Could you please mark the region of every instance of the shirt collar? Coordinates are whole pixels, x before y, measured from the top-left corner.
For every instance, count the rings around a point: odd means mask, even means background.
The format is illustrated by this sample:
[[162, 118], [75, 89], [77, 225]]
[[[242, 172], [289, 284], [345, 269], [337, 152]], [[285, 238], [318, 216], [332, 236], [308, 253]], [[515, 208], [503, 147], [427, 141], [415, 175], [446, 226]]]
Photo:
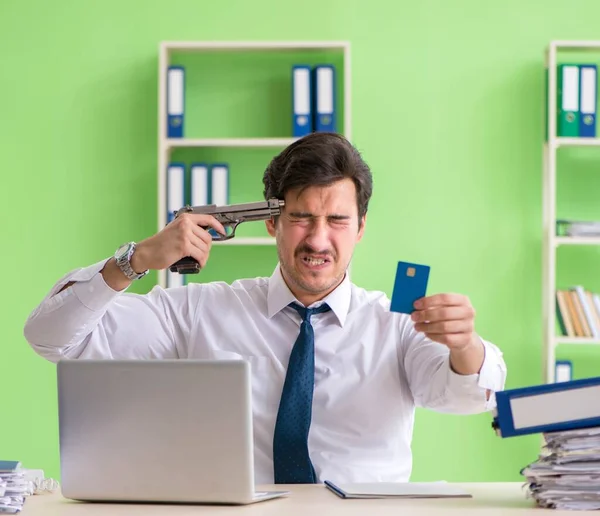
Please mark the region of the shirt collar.
[[[268, 317], [271, 318], [280, 311], [293, 302], [298, 302], [290, 290], [282, 276], [280, 264], [278, 263], [268, 282], [268, 293], [267, 297]], [[347, 272], [341, 284], [322, 300], [313, 304], [316, 306], [326, 301], [339, 321], [340, 326], [343, 326], [347, 316], [350, 304], [351, 292], [351, 287], [349, 278]]]

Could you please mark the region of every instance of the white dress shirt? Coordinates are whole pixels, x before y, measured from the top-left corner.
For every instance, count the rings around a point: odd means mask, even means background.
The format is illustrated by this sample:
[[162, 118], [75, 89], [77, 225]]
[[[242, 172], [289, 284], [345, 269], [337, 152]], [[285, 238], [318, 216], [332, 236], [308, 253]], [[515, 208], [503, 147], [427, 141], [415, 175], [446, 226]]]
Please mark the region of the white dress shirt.
[[[367, 291], [354, 285], [347, 278], [323, 300], [331, 306], [331, 311], [311, 317], [315, 338], [315, 384], [309, 442], [310, 455], [319, 481], [328, 480], [341, 482], [408, 481], [412, 467], [411, 444], [415, 405], [455, 414], [471, 414], [491, 410], [496, 405], [493, 392], [504, 388], [506, 369], [500, 349], [485, 340], [485, 359], [479, 374], [459, 375], [450, 369], [448, 348], [416, 332], [409, 316], [388, 311], [390, 302], [385, 293]], [[252, 371], [255, 477], [257, 483], [273, 483], [272, 445], [275, 421], [289, 357], [300, 328], [301, 318], [297, 311], [287, 305], [296, 299], [285, 284], [278, 265], [271, 277], [238, 280], [231, 284], [217, 282], [167, 289], [156, 286], [146, 295], [114, 291], [105, 282], [100, 272], [103, 262], [71, 272], [60, 280], [28, 318], [24, 332], [26, 339], [37, 353], [56, 363], [60, 358], [153, 359], [163, 358], [244, 359], [250, 362]], [[56, 294], [69, 281], [77, 281], [72, 287]], [[488, 389], [493, 391], [488, 401], [485, 393]]]

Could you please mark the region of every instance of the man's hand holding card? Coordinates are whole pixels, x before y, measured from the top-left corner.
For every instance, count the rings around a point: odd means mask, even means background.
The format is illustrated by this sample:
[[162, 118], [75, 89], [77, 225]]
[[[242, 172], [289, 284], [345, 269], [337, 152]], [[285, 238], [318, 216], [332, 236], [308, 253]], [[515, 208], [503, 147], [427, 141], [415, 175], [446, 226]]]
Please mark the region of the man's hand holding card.
[[440, 293], [418, 299], [414, 302], [415, 310], [410, 316], [415, 323], [415, 330], [423, 333], [432, 340], [444, 344], [450, 348], [459, 350], [480, 341], [475, 334], [474, 324], [475, 312], [468, 297], [460, 294]]
[[460, 294], [444, 293], [426, 295], [429, 270], [428, 266], [406, 262], [398, 262], [397, 270], [390, 310], [402, 313], [410, 314], [416, 331], [422, 332], [431, 340], [445, 345], [451, 350], [451, 362], [453, 369], [462, 374], [472, 374], [478, 372], [482, 364], [484, 356], [484, 349], [482, 341], [475, 332], [474, 323], [476, 313], [468, 297]]

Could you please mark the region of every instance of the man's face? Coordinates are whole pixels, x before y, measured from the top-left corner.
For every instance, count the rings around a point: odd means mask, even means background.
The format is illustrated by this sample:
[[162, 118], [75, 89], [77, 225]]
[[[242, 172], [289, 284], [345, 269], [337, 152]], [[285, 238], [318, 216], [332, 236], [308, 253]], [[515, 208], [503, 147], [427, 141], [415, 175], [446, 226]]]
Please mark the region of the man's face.
[[326, 187], [311, 187], [306, 189], [298, 196], [298, 190], [289, 191], [285, 197], [285, 206], [276, 224], [267, 220], [267, 228], [270, 235], [276, 237], [278, 254], [283, 277], [296, 298], [306, 306], [326, 296], [342, 281], [356, 244], [362, 237], [364, 230], [365, 216], [359, 225], [355, 185], [351, 179], [344, 179]]

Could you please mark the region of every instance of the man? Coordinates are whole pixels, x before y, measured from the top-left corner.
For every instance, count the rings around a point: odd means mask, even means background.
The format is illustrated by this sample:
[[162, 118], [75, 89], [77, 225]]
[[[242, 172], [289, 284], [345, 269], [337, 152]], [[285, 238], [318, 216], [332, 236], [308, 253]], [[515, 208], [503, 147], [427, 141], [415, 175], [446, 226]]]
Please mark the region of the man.
[[62, 358], [159, 358], [246, 359], [252, 368], [256, 483], [301, 482], [408, 481], [413, 463], [410, 449], [415, 405], [450, 413], [473, 414], [495, 407], [494, 392], [504, 388], [506, 369], [500, 350], [474, 333], [474, 309], [465, 295], [437, 294], [421, 299], [413, 316], [390, 312], [386, 294], [366, 291], [351, 283], [346, 273], [355, 246], [363, 236], [373, 184], [370, 170], [354, 147], [339, 134], [313, 133], [292, 144], [272, 160], [263, 177], [265, 198], [285, 199], [281, 215], [265, 224], [276, 240], [279, 262], [271, 277], [239, 280], [230, 285], [218, 282], [167, 289], [156, 287], [145, 296], [125, 292], [132, 281], [150, 269], [164, 269], [187, 255], [204, 265], [209, 257], [212, 239], [205, 227], [224, 232], [223, 226], [210, 215], [184, 214], [156, 234], [134, 246], [130, 260], [118, 250], [120, 266], [114, 257], [63, 276], [27, 320], [24, 334], [35, 351], [53, 362]]

